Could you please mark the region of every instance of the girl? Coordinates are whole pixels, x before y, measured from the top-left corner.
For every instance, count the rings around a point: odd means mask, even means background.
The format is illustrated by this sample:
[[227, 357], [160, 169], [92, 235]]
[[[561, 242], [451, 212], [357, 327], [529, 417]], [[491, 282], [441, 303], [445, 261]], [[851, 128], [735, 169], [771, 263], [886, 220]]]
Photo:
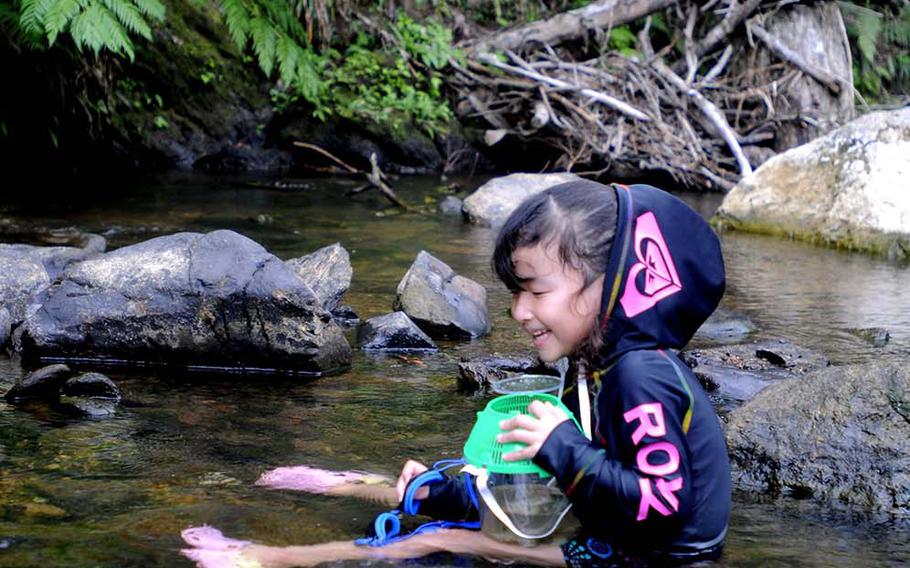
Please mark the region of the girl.
[[[511, 315], [527, 332], [541, 359], [550, 363], [568, 355], [577, 365], [577, 385], [565, 389], [564, 402], [575, 413], [588, 436], [583, 435], [559, 409], [537, 402], [531, 404], [532, 416], [522, 415], [503, 422], [500, 442], [520, 441], [528, 445], [504, 459], [531, 459], [555, 476], [583, 527], [583, 533], [561, 546], [565, 563], [571, 566], [684, 563], [716, 558], [722, 550], [730, 507], [731, 482], [728, 457], [718, 418], [693, 373], [669, 350], [683, 347], [718, 304], [724, 289], [724, 268], [718, 239], [704, 220], [677, 198], [648, 185], [607, 187], [589, 180], [559, 185], [528, 199], [510, 216], [500, 231], [493, 257], [494, 270], [513, 295]], [[430, 486], [420, 510], [451, 519], [474, 515], [461, 478], [452, 478], [444, 485]], [[400, 493], [413, 476], [426, 468], [417, 462], [407, 462], [397, 485]]]
[[[532, 459], [552, 474], [572, 503], [583, 532], [562, 545], [527, 548], [494, 541], [479, 532], [452, 530], [417, 536], [376, 550], [341, 542], [307, 547], [270, 548], [225, 541], [231, 556], [243, 548], [243, 559], [268, 566], [306, 565], [330, 559], [377, 557], [402, 558], [446, 551], [542, 565], [605, 566], [685, 563], [717, 558], [722, 550], [730, 507], [731, 484], [728, 458], [718, 418], [692, 372], [669, 349], [681, 349], [716, 307], [724, 290], [723, 262], [717, 238], [704, 220], [679, 200], [651, 186], [605, 186], [588, 180], [559, 185], [527, 199], [507, 220], [498, 237], [493, 257], [493, 269], [513, 294], [512, 316], [527, 332], [542, 361], [553, 362], [567, 355], [575, 362], [576, 381], [565, 389], [563, 400], [584, 427], [583, 435], [559, 409], [536, 401], [529, 408], [533, 416], [522, 415], [502, 422], [500, 442], [519, 441], [527, 445], [505, 459]], [[463, 474], [417, 490], [421, 513], [451, 521], [477, 518]], [[410, 480], [428, 468], [411, 460], [404, 466], [396, 488], [400, 501]], [[201, 558], [198, 548], [186, 552], [197, 561]]]

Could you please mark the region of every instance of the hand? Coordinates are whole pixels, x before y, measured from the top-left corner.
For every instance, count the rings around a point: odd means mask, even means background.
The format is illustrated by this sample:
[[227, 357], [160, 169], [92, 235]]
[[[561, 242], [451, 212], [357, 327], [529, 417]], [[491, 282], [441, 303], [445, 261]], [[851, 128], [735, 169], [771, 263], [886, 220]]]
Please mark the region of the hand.
[[[410, 481], [415, 477], [428, 470], [428, 467], [421, 463], [413, 460], [408, 460], [403, 467], [402, 471], [398, 479], [396, 486], [397, 497], [399, 502], [403, 500], [405, 491]], [[429, 487], [425, 486], [418, 489], [413, 497], [417, 500], [426, 499], [429, 495]]]
[[529, 405], [528, 409], [533, 416], [522, 414], [500, 422], [500, 429], [508, 431], [496, 436], [499, 443], [517, 442], [525, 443], [526, 447], [503, 455], [504, 461], [515, 461], [531, 459], [537, 454], [544, 442], [553, 430], [561, 423], [569, 419], [565, 412], [551, 403], [535, 400]]

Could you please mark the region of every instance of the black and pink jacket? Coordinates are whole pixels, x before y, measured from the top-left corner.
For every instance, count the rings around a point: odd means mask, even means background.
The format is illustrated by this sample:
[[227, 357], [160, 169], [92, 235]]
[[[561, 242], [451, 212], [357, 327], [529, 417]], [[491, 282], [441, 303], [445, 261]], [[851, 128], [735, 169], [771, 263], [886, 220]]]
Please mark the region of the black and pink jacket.
[[[731, 481], [728, 457], [719, 420], [694, 374], [671, 350], [682, 348], [716, 307], [724, 291], [724, 266], [718, 239], [707, 223], [694, 211], [675, 197], [648, 185], [616, 186], [619, 206], [616, 236], [606, 274], [601, 317], [605, 330], [605, 347], [597, 364], [588, 371], [594, 385], [592, 442], [569, 421], [555, 428], [534, 460], [553, 475], [573, 503], [573, 510], [587, 533], [614, 541], [625, 549], [683, 560], [722, 546], [731, 505]], [[567, 390], [563, 400], [577, 413], [577, 393]]]

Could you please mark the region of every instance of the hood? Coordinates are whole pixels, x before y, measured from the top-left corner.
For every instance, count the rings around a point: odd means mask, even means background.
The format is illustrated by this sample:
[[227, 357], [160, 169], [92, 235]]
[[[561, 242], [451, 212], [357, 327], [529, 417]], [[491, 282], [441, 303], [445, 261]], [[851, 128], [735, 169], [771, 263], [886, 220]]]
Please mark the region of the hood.
[[717, 306], [724, 292], [725, 284], [724, 266], [719, 239], [705, 220], [679, 199], [657, 188], [643, 184], [627, 186], [614, 184], [618, 201], [618, 216], [616, 234], [606, 273], [601, 308], [601, 323], [606, 326], [602, 365], [607, 365], [625, 352], [639, 349], [682, 348]]

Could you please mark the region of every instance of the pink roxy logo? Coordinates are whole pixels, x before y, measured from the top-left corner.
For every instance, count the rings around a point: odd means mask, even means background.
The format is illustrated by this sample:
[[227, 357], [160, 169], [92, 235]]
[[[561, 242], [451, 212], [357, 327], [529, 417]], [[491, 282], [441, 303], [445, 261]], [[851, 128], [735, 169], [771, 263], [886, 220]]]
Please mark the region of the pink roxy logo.
[[[627, 316], [631, 318], [651, 308], [658, 302], [682, 290], [682, 285], [677, 274], [673, 260], [653, 213], [647, 212], [637, 218], [634, 239], [634, 251], [638, 260], [631, 268], [626, 281], [623, 295], [620, 302]], [[643, 281], [639, 282], [638, 275], [645, 270]]]

